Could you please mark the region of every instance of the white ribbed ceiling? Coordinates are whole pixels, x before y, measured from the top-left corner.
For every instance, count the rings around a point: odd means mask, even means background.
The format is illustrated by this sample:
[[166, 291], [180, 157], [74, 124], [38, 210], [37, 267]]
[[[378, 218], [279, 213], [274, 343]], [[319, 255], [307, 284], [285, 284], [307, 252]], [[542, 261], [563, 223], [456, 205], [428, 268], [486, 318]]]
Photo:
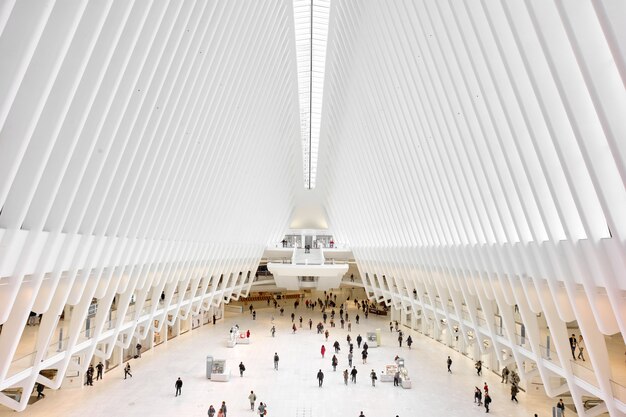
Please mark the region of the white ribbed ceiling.
[[[480, 0], [314, 1], [311, 31], [311, 0], [248, 1], [150, 0], [7, 0], [0, 2], [0, 323], [4, 323], [0, 344], [0, 389], [18, 383], [6, 377], [26, 318], [31, 310], [56, 318], [67, 304], [75, 306], [76, 320], [83, 320], [94, 296], [107, 312], [114, 295], [153, 297], [168, 293], [167, 307], [179, 289], [195, 288], [186, 308], [201, 311], [250, 291], [251, 277], [267, 244], [278, 242], [301, 198], [303, 171], [306, 188], [313, 188], [337, 241], [351, 246], [362, 276], [379, 277], [365, 283], [370, 295], [410, 311], [426, 309], [401, 291], [482, 307], [480, 311], [504, 310], [516, 304], [528, 320], [543, 311], [553, 330], [577, 319], [586, 338], [597, 376], [597, 393], [613, 414], [623, 405], [613, 400], [609, 366], [592, 340], [626, 330], [626, 187], [626, 2], [619, 0]], [[150, 314], [125, 322], [123, 331], [145, 337], [153, 320], [166, 314], [152, 306]], [[560, 374], [574, 393], [579, 383], [566, 365]], [[111, 340], [97, 332], [89, 349]], [[24, 406], [0, 396], [0, 403], [18, 409]], [[29, 391], [35, 380], [29, 376], [19, 381]], [[37, 343], [48, 347], [53, 330]], [[31, 375], [38, 375], [40, 361], [33, 360]], [[389, 280], [396, 284], [395, 290], [378, 285]], [[581, 408], [582, 391], [573, 396]], [[74, 338], [66, 351], [78, 349]]]

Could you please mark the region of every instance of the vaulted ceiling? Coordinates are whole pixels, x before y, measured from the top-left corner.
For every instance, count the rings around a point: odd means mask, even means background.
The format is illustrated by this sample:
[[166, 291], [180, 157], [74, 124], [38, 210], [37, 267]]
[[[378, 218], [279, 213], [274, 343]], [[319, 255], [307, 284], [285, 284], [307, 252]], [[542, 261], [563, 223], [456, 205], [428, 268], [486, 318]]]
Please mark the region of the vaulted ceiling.
[[[327, 214], [335, 239], [351, 247], [362, 274], [394, 276], [405, 288], [435, 291], [442, 300], [472, 281], [463, 298], [481, 292], [481, 303], [519, 304], [536, 313], [555, 303], [560, 321], [582, 320], [579, 311], [590, 312], [600, 334], [626, 333], [625, 281], [626, 255], [626, 3], [619, 0], [415, 1], [320, 0], [328, 28], [317, 26], [308, 35], [298, 32], [297, 22], [311, 2], [286, 0], [266, 1], [125, 0], [9, 1], [0, 2], [0, 320], [18, 329], [31, 310], [59, 314], [64, 305], [146, 287], [158, 295], [166, 282], [200, 282], [206, 293], [211, 277], [255, 269], [266, 245], [279, 241], [301, 199], [303, 187], [313, 188]], [[220, 298], [249, 291], [251, 282], [237, 280], [234, 287], [221, 287]], [[0, 357], [12, 358], [16, 344], [6, 337], [7, 324], [0, 340]], [[304, 69], [296, 39], [309, 44], [310, 70]], [[0, 361], [0, 382], [6, 381], [10, 361]], [[319, 144], [306, 140], [306, 129], [318, 130]], [[394, 303], [407, 309], [407, 300], [395, 292]], [[317, 77], [307, 91], [300, 76]]]

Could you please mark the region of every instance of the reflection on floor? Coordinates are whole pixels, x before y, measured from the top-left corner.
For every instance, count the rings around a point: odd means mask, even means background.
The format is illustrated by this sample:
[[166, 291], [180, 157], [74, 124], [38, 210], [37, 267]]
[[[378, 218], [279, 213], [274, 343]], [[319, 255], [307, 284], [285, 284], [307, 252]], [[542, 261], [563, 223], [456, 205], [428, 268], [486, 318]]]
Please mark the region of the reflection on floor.
[[[487, 371], [483, 377], [476, 376], [472, 363], [469, 359], [418, 333], [410, 332], [414, 340], [413, 348], [398, 348], [396, 332], [390, 333], [386, 317], [369, 316], [358, 325], [353, 321], [357, 313], [349, 302], [352, 322], [351, 337], [381, 328], [383, 346], [371, 349], [366, 365], [362, 363], [360, 352], [355, 343], [354, 362], [359, 373], [357, 384], [344, 385], [341, 373], [347, 366], [347, 329], [330, 328], [329, 342], [315, 332], [315, 324], [321, 320], [319, 309], [312, 313], [301, 305], [296, 312], [296, 324], [300, 315], [304, 317], [304, 327], [292, 335], [290, 314], [293, 310], [292, 304], [285, 305], [284, 317], [279, 317], [278, 311], [258, 302], [256, 320], [246, 311], [242, 314], [230, 314], [215, 326], [208, 325], [179, 337], [143, 355], [141, 359], [131, 361], [133, 379], [124, 380], [120, 366], [106, 374], [103, 381], [95, 381], [94, 386], [56, 391], [46, 390], [46, 398], [29, 407], [24, 416], [182, 416], [205, 415], [210, 404], [217, 408], [225, 400], [231, 416], [252, 415], [247, 398], [251, 389], [257, 394], [258, 400], [268, 404], [268, 415], [280, 417], [303, 415], [314, 417], [357, 417], [362, 410], [367, 417], [402, 416], [476, 416], [485, 414], [484, 408], [473, 405], [473, 388], [488, 383], [493, 401], [490, 413], [502, 416], [550, 416], [554, 400], [519, 393], [519, 405], [510, 402], [510, 386], [501, 383], [499, 376]], [[404, 357], [412, 380], [412, 389], [396, 388], [392, 383], [380, 382], [373, 388], [368, 376], [372, 369], [380, 372], [397, 355]], [[232, 373], [230, 382], [212, 382], [205, 377], [205, 355], [226, 359]], [[242, 330], [251, 329], [252, 344], [226, 347], [228, 328], [237, 323]], [[334, 373], [331, 366], [332, 344], [336, 339], [341, 345], [338, 370]], [[182, 396], [174, 397], [174, 382], [178, 376], [183, 380]], [[316, 375], [320, 368], [325, 373], [324, 386], [318, 389]], [[280, 354], [280, 366], [278, 372], [273, 370], [273, 352]], [[453, 374], [446, 373], [446, 356], [451, 354]], [[246, 366], [244, 377], [239, 378], [237, 366], [241, 360]], [[328, 349], [325, 359], [321, 359], [320, 350], [322, 343]], [[277, 328], [276, 338], [271, 336], [272, 316]], [[2, 409], [0, 416], [15, 416], [14, 412]], [[308, 317], [314, 318], [313, 330], [308, 330]]]

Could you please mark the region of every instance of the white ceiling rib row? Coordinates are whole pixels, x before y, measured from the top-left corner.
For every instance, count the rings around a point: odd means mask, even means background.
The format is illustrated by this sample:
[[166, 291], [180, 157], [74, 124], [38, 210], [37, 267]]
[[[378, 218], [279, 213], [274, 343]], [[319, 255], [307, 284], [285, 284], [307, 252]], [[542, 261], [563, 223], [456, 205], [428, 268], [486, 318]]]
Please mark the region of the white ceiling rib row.
[[[320, 149], [318, 188], [326, 194], [326, 205], [336, 240], [346, 242], [352, 249], [362, 275], [373, 277], [368, 289], [379, 299], [392, 299], [394, 304], [410, 311], [424, 310], [420, 295], [427, 292], [425, 304], [452, 299], [490, 312], [492, 301], [503, 312], [517, 303], [531, 323], [536, 312], [550, 315], [552, 335], [560, 337], [567, 321], [577, 320], [586, 338], [603, 341], [589, 347], [601, 395], [612, 413], [619, 415], [612, 391], [603, 334], [626, 333], [625, 281], [626, 259], [626, 101], [624, 59], [626, 40], [621, 22], [626, 20], [626, 4], [614, 1], [581, 2], [551, 1], [480, 2], [423, 0], [388, 3], [338, 0], [332, 1]], [[578, 403], [583, 394], [569, 368], [562, 370]], [[398, 283], [395, 291], [379, 284], [383, 275]], [[420, 294], [419, 300], [410, 296], [413, 288]], [[547, 381], [551, 374], [539, 371]]]
[[[182, 317], [248, 291], [251, 282], [240, 278], [239, 272], [254, 271], [268, 242], [279, 240], [287, 225], [301, 176], [297, 80], [291, 1], [259, 2], [242, 9], [233, 1], [74, 1], [2, 2], [0, 6], [0, 323], [5, 323], [0, 340], [0, 390], [12, 385], [31, 391], [40, 367], [51, 364], [37, 360], [30, 373], [18, 381], [8, 372], [28, 313], [32, 310], [57, 317], [65, 304], [75, 305], [75, 323], [82, 323], [92, 297], [98, 298], [104, 312], [117, 292], [121, 310], [135, 292], [156, 300], [163, 289], [168, 295], [191, 286], [202, 291], [193, 303], [181, 304], [169, 314]], [[92, 355], [98, 343], [149, 330], [152, 317], [162, 324], [164, 314], [152, 309], [149, 316], [126, 323], [105, 340], [101, 329], [94, 332], [88, 355]], [[57, 322], [44, 321], [39, 334], [41, 346], [49, 346]], [[68, 365], [66, 358], [59, 354], [59, 381], [44, 381], [48, 387], [58, 386]], [[81, 324], [73, 327], [67, 352], [76, 350]], [[17, 404], [2, 394], [0, 403], [21, 410], [27, 403]], [[209, 279], [224, 274], [224, 282]], [[49, 354], [37, 351], [43, 360]]]

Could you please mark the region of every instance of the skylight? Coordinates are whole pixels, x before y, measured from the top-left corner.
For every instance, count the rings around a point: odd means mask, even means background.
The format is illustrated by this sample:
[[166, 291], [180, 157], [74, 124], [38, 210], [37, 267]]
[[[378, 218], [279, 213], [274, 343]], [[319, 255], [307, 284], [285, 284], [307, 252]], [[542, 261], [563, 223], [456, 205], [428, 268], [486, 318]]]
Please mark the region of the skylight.
[[329, 16], [330, 0], [294, 0], [294, 12], [298, 75], [302, 146], [303, 150], [304, 174], [304, 184], [307, 189], [315, 188], [319, 142], [321, 113], [327, 40]]

